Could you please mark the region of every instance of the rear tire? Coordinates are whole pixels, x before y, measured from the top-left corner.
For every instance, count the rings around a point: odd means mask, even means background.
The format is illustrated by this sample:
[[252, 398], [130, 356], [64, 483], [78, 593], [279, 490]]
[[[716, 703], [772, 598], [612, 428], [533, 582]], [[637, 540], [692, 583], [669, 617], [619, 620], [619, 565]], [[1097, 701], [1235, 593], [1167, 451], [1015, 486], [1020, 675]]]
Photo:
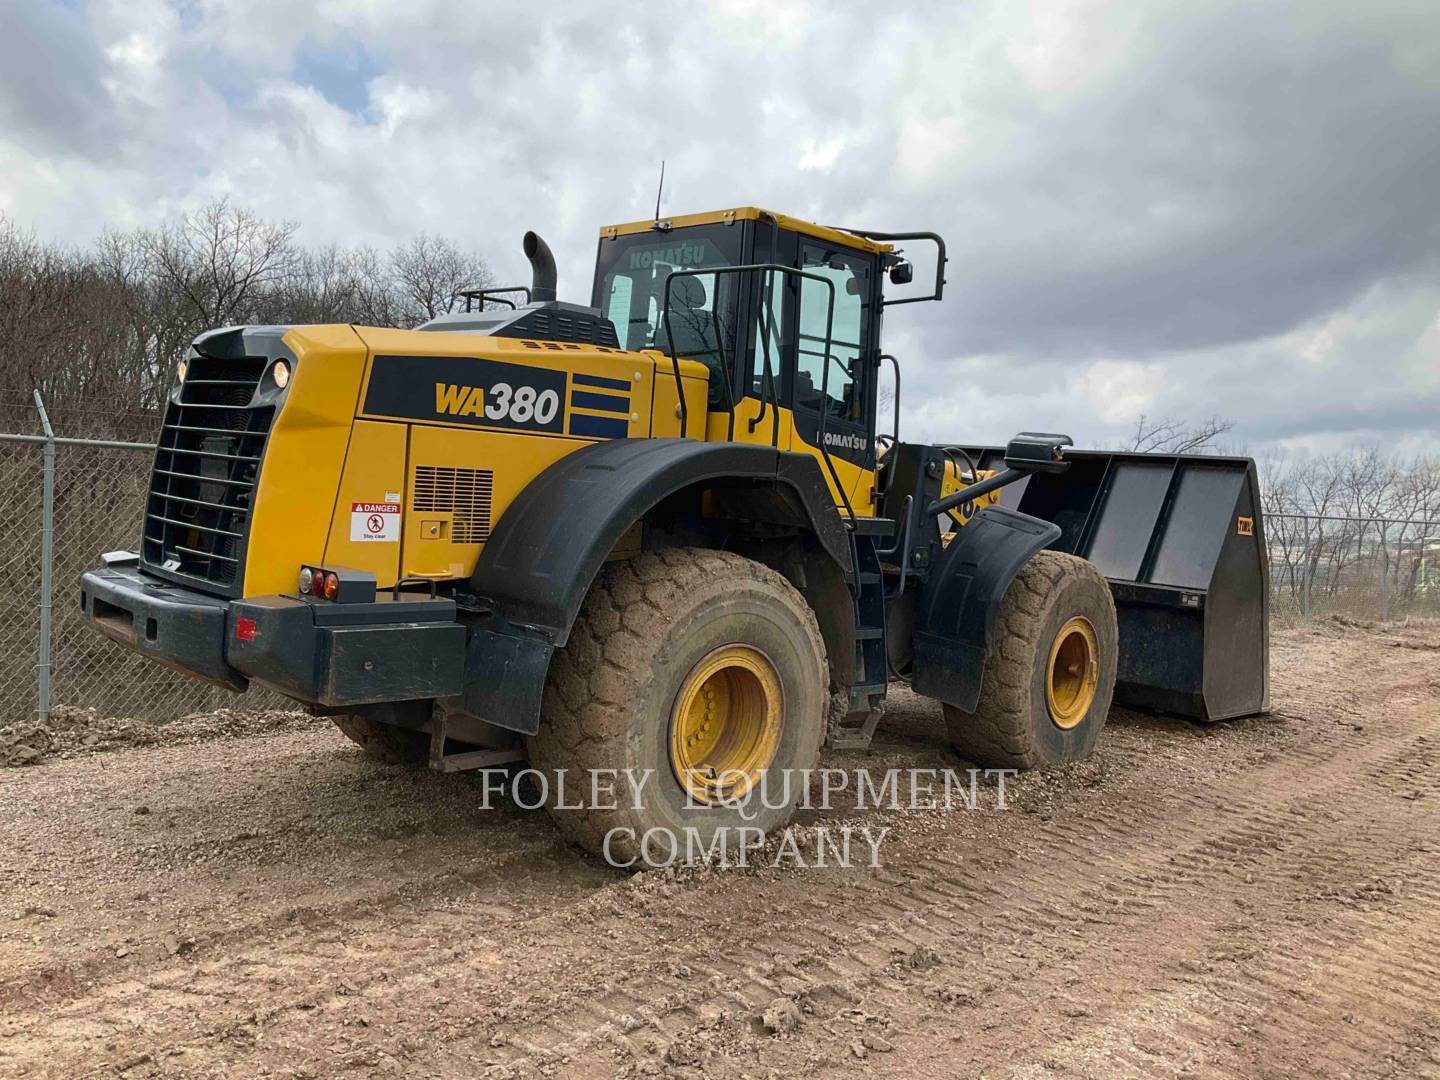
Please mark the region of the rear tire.
[[[546, 684], [541, 729], [529, 742], [530, 764], [548, 775], [548, 800], [553, 819], [566, 838], [618, 864], [665, 862], [670, 843], [678, 844], [678, 862], [687, 860], [687, 842], [712, 843], [750, 842], [787, 822], [805, 789], [800, 771], [817, 766], [829, 696], [826, 654], [815, 616], [795, 587], [768, 567], [730, 552], [675, 547], [605, 566], [591, 588], [566, 647], [554, 655]], [[557, 807], [557, 773], [566, 769], [566, 801], [586, 803], [584, 810]], [[593, 797], [591, 777], [613, 777], [619, 769], [612, 796]], [[639, 800], [632, 797], [625, 772], [636, 777], [651, 774]], [[745, 810], [704, 796], [705, 790], [743, 800]], [[721, 769], [712, 779], [702, 770], [707, 762]], [[658, 830], [654, 842], [641, 850], [649, 830]]]
[[980, 700], [973, 715], [949, 705], [943, 706], [951, 743], [962, 756], [984, 767], [1024, 770], [1050, 768], [1089, 756], [1105, 722], [1112, 699], [1117, 663], [1118, 633], [1113, 599], [1104, 577], [1094, 565], [1073, 555], [1041, 550], [1020, 571], [1005, 594], [997, 624], [997, 640], [985, 663]]
[[429, 734], [355, 714], [346, 714], [332, 718], [339, 730], [363, 749], [369, 757], [390, 764], [415, 764], [428, 760], [430, 738]]

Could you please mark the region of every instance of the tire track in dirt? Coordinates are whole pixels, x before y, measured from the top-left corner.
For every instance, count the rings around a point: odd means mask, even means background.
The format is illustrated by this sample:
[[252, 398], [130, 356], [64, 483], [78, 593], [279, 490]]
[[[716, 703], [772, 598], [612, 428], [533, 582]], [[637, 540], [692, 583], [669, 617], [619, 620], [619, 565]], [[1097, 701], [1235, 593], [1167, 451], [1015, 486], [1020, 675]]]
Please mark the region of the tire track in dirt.
[[[95, 1019], [144, 1016], [148, 1051], [161, 1071], [251, 1071], [284, 1063], [326, 1074], [340, 1061], [365, 1069], [393, 1065], [459, 1075], [599, 1074], [697, 1066], [713, 1076], [779, 1065], [854, 1062], [849, 1044], [876, 1025], [853, 1014], [896, 1019], [878, 1029], [899, 1053], [869, 1052], [864, 1069], [901, 1076], [927, 1059], [937, 1070], [1038, 1076], [1047, 1063], [1091, 1075], [1151, 1075], [1189, 1062], [1200, 1076], [1263, 1075], [1257, 1042], [1277, 1061], [1373, 1073], [1397, 1044], [1408, 1076], [1428, 1067], [1423, 989], [1435, 987], [1436, 906], [1436, 849], [1415, 846], [1413, 825], [1436, 808], [1439, 726], [1433, 678], [1402, 671], [1352, 711], [1384, 723], [1298, 734], [1256, 768], [1171, 788], [1163, 775], [1117, 778], [1047, 822], [1023, 817], [1021, 834], [991, 814], [969, 831], [900, 822], [901, 853], [876, 875], [725, 874], [677, 884], [647, 880], [612, 886], [576, 903], [477, 926], [474, 910], [432, 911], [396, 903], [362, 914], [327, 907], [328, 932], [263, 920], [205, 948], [201, 962], [179, 959], [83, 992], [45, 1017], [9, 1017], [3, 1049], [64, 1073], [97, 1064], [91, 1039], [114, 1028]], [[801, 1031], [784, 1040], [757, 1036], [751, 1019], [781, 995], [807, 1008]], [[347, 1040], [334, 1019], [341, 1012], [371, 1018], [364, 1039]], [[1337, 1034], [1338, 1009], [1359, 1002], [1357, 1018]], [[1054, 1017], [1036, 1022], [1036, 998], [1054, 1000]], [[1314, 1046], [1332, 1046], [1334, 1059], [1315, 1058]]]
[[[1289, 844], [1231, 845], [1207, 839], [1173, 856], [1173, 869], [1141, 878], [1105, 880], [1085, 872], [1086, 847], [1077, 848], [1077, 864], [1056, 866], [1056, 884], [1082, 882], [1079, 888], [1049, 887], [1043, 878], [1022, 878], [1008, 883], [1044, 906], [1018, 910], [1012, 907], [1009, 928], [1016, 936], [1059, 939], [1061, 930], [1079, 919], [1086, 925], [1086, 944], [1091, 950], [1100, 945], [1095, 928], [1131, 930], [1137, 918], [1113, 917], [1106, 891], [1126, 901], [1148, 892], [1158, 898], [1178, 888], [1198, 889], [1235, 875], [1238, 867], [1276, 883], [1292, 879], [1308, 883], [1346, 879], [1346, 870], [1361, 852], [1370, 855], [1369, 867], [1406, 860], [1408, 850], [1386, 851], [1380, 860], [1374, 844], [1355, 830], [1360, 823], [1381, 827], [1397, 823], [1393, 811], [1367, 822], [1363, 818], [1326, 820], [1321, 828], [1292, 834]], [[880, 925], [878, 937], [883, 941], [907, 936], [920, 947], [955, 949], [964, 957], [966, 939], [973, 938], [976, 927], [971, 920], [980, 912], [1002, 917], [1006, 908], [985, 895], [989, 891], [962, 878], [947, 876], [939, 863], [916, 868], [921, 890], [925, 879], [944, 882], [977, 899], [976, 907], [955, 917], [943, 909], [940, 896], [931, 903], [919, 933], [905, 911], [900, 918]], [[1346, 803], [1346, 809], [1363, 807], [1365, 789], [1409, 757], [1411, 746], [1403, 745], [1377, 758], [1344, 793], [1360, 797]], [[882, 978], [851, 980], [846, 988], [853, 993], [881, 989], [867, 998], [867, 1009], [876, 1001], [886, 1006]], [[1153, 969], [1155, 960], [1168, 955], [1163, 936], [1152, 943], [1152, 950], [1140, 958], [1142, 968]], [[848, 974], [826, 961], [816, 963], [817, 981]], [[546, 1048], [552, 1056], [576, 1052], [574, 1042]], [[1287, 824], [1284, 816], [1263, 815], [1267, 826]], [[985, 960], [984, 949], [970, 948], [968, 960]], [[1433, 794], [1436, 781], [1424, 774], [1417, 776]], [[1006, 1040], [1012, 1052], [1025, 1044], [1012, 1036]], [[1320, 845], [1320, 854], [1312, 855], [1302, 842]], [[1315, 792], [1296, 792], [1292, 800], [1298, 803]], [[1159, 847], [1146, 853], [1153, 860], [1165, 850]], [[870, 964], [877, 958], [854, 955]], [[1127, 945], [1136, 943], [1127, 933]], [[767, 991], [775, 987], [759, 983]]]
[[[1090, 835], [1079, 835], [1079, 822], [1062, 822], [1043, 838], [1074, 852], [1075, 864], [1056, 867], [1018, 881], [1001, 877], [992, 881], [962, 863], [957, 872], [941, 862], [921, 863], [900, 876], [854, 887], [868, 898], [867, 913], [888, 906], [894, 915], [862, 936], [862, 945], [821, 962], [819, 982], [848, 979], [850, 992], [891, 955], [881, 943], [907, 939], [914, 948], [948, 947], [975, 932], [974, 917], [1008, 918], [1007, 896], [1016, 892], [1046, 903], [1043, 909], [1030, 908], [1015, 928], [1021, 934], [1056, 934], [1078, 918], [1090, 926], [1113, 926], [1130, 920], [1114, 917], [1115, 893], [1135, 911], [1150, 909], [1177, 890], [1205, 885], [1209, 877], [1232, 875], [1238, 865], [1255, 865], [1286, 845], [1270, 839], [1305, 816], [1268, 803], [1237, 799], [1242, 817], [1218, 836], [1212, 835], [1215, 813], [1227, 801], [1199, 795], [1189, 800], [1191, 820], [1179, 827], [1169, 821], [1169, 843], [1147, 849], [1143, 833], [1154, 824], [1138, 818], [1105, 836], [1106, 845], [1121, 844], [1128, 859], [1147, 862], [1153, 868], [1148, 875], [1115, 880], [1093, 874], [1103, 850]], [[612, 992], [609, 998], [576, 1001], [573, 1008], [538, 1019], [514, 1045], [524, 1052], [512, 1064], [554, 1062], [609, 1036], [614, 1018], [653, 1012], [655, 1003], [629, 989]], [[1414, 745], [1426, 737], [1413, 729], [1389, 733], [1385, 739], [1353, 740], [1358, 758], [1336, 753], [1344, 747], [1313, 748], [1307, 756], [1325, 767], [1303, 772], [1303, 783], [1290, 794], [1288, 804], [1303, 805], [1319, 791], [1361, 793], [1415, 757]], [[713, 974], [732, 981], [718, 996], [752, 1009], [786, 987], [768, 976], [775, 970], [768, 949], [749, 948], [737, 962], [711, 966]], [[1348, 825], [1339, 822], [1334, 829], [1310, 833], [1330, 846], [1334, 859], [1341, 859]], [[794, 921], [813, 926], [835, 918], [832, 909], [809, 902]], [[1322, 871], [1300, 859], [1295, 869], [1281, 867], [1273, 877], [1314, 875]], [[668, 992], [685, 996], [685, 1007], [694, 1010], [707, 996], [667, 985]], [[912, 904], [895, 904], [895, 886], [908, 887]], [[958, 899], [972, 908], [958, 919], [948, 914]], [[1268, 771], [1285, 780], [1292, 771], [1289, 761]], [[631, 982], [666, 981], [648, 969]], [[677, 1003], [661, 998], [659, 1004], [673, 1014]], [[686, 911], [685, 916], [703, 920], [703, 911]], [[1357, 775], [1354, 767], [1368, 759], [1369, 767]], [[1291, 833], [1289, 847], [1308, 834]], [[954, 895], [945, 895], [936, 886], [954, 888]], [[699, 953], [683, 957], [699, 964]]]
[[[1007, 926], [1015, 936], [1063, 941], [1079, 922], [1092, 949], [1098, 936], [1127, 930], [1180, 891], [1197, 890], [1240, 869], [1278, 860], [1269, 877], [1314, 880], [1352, 856], [1345, 839], [1355, 834], [1354, 822], [1333, 814], [1304, 832], [1305, 808], [1322, 791], [1334, 798], [1364, 794], [1400, 765], [1413, 762], [1425, 733], [1408, 728], [1343, 746], [1312, 747], [1247, 778], [1238, 788], [1188, 794], [1131, 821], [1101, 826], [1067, 818], [1050, 823], [1035, 838], [1038, 847], [1067, 854], [1065, 864], [991, 868], [936, 859], [852, 885], [856, 898], [841, 912], [812, 898], [791, 913], [792, 925], [828, 930], [816, 941], [781, 933], [722, 964], [707, 963], [704, 953], [691, 950], [640, 970], [623, 985], [593, 997], [570, 995], [545, 1015], [533, 1016], [499, 1048], [484, 1035], [483, 1057], [522, 1072], [574, 1058], [596, 1045], [619, 1040], [634, 1060], [663, 1059], [707, 1022], [706, 1007], [719, 1005], [752, 1014], [774, 997], [824, 994], [890, 1005], [881, 983], [901, 941], [912, 956], [925, 949], [983, 962], [985, 950], [963, 947], [987, 918]], [[258, 966], [259, 955], [242, 955], [210, 972], [184, 992], [208, 991], [220, 999], [242, 997], [246, 979], [262, 978], [272, 994], [266, 1020], [279, 1020], [308, 1000], [304, 991], [275, 1001], [274, 990], [299, 990], [282, 970]], [[346, 992], [379, 998], [415, 994], [468, 961], [462, 956], [388, 967], [386, 980], [361, 984]], [[701, 892], [679, 897], [677, 916], [708, 923], [711, 900]], [[1294, 783], [1284, 804], [1247, 797], [1246, 789], [1273, 781]], [[1116, 878], [1103, 873], [1105, 853], [1116, 847], [1125, 852], [1128, 872]], [[426, 1048], [456, 1062], [483, 1047], [465, 1045], [464, 1036], [447, 1047]], [[698, 984], [677, 979], [663, 969], [675, 963], [705, 972]], [[1219, 833], [1214, 833], [1216, 812], [1227, 806], [1239, 815]], [[302, 968], [323, 967], [327, 956], [301, 949]], [[1330, 854], [1316, 865], [1300, 842], [1320, 843]], [[856, 936], [835, 927], [858, 917], [871, 924]], [[1310, 764], [1294, 785], [1296, 757]], [[1009, 899], [1018, 893], [1030, 902], [1017, 908]], [[145, 991], [152, 995], [164, 985], [151, 979]], [[372, 1011], [384, 1014], [380, 1000], [369, 1000]]]

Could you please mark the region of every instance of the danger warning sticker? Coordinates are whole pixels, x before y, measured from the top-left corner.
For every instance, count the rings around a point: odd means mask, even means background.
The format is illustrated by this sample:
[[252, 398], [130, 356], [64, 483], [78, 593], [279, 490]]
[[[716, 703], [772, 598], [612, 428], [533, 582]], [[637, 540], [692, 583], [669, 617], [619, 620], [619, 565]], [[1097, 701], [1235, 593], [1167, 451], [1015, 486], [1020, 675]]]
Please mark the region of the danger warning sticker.
[[351, 541], [398, 542], [400, 538], [401, 506], [398, 502], [368, 503], [364, 502], [352, 502], [350, 537]]

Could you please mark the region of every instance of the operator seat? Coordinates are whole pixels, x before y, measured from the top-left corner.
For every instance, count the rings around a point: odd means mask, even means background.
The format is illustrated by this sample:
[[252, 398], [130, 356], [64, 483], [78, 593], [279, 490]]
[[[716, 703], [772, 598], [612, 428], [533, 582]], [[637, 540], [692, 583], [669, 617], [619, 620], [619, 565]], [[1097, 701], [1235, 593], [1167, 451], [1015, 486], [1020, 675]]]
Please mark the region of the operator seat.
[[671, 280], [668, 335], [665, 320], [661, 320], [655, 335], [656, 347], [667, 354], [704, 363], [717, 378], [711, 380], [712, 394], [723, 385], [722, 363], [724, 358], [716, 335], [717, 319], [708, 308], [705, 288], [696, 277], [676, 277]]

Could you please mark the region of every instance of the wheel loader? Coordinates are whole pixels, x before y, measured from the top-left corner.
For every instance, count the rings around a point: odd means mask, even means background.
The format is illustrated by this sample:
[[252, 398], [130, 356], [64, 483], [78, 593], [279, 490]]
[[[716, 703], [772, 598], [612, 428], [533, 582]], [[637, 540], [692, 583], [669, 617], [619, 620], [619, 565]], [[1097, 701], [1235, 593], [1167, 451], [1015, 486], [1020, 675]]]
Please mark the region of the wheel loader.
[[[1066, 435], [1024, 432], [1002, 446], [905, 443], [898, 428], [901, 363], [882, 346], [882, 320], [894, 307], [943, 299], [946, 247], [939, 235], [830, 227], [751, 207], [604, 227], [588, 305], [559, 301], [550, 249], [529, 232], [530, 286], [466, 292], [463, 306], [412, 330], [344, 325], [234, 326], [201, 334], [178, 369], [157, 443], [138, 552], [112, 552], [81, 580], [81, 608], [94, 629], [159, 663], [237, 692], [258, 683], [302, 703], [377, 757], [457, 771], [528, 760], [540, 773], [629, 770], [654, 774], [643, 801], [553, 812], [563, 834], [596, 852], [614, 832], [684, 827], [708, 837], [737, 825], [744, 796], [774, 775], [809, 775], [824, 747], [864, 750], [896, 682], [940, 703], [957, 754], [987, 768], [1046, 769], [1090, 754], [1113, 701], [1206, 721], [1268, 710], [1267, 569], [1255, 465], [1246, 458], [1075, 451]], [[769, 798], [743, 816], [746, 828], [776, 829], [794, 808]], [[934, 275], [919, 282], [906, 246], [934, 253]], [[878, 416], [881, 380], [894, 387], [893, 408]]]

